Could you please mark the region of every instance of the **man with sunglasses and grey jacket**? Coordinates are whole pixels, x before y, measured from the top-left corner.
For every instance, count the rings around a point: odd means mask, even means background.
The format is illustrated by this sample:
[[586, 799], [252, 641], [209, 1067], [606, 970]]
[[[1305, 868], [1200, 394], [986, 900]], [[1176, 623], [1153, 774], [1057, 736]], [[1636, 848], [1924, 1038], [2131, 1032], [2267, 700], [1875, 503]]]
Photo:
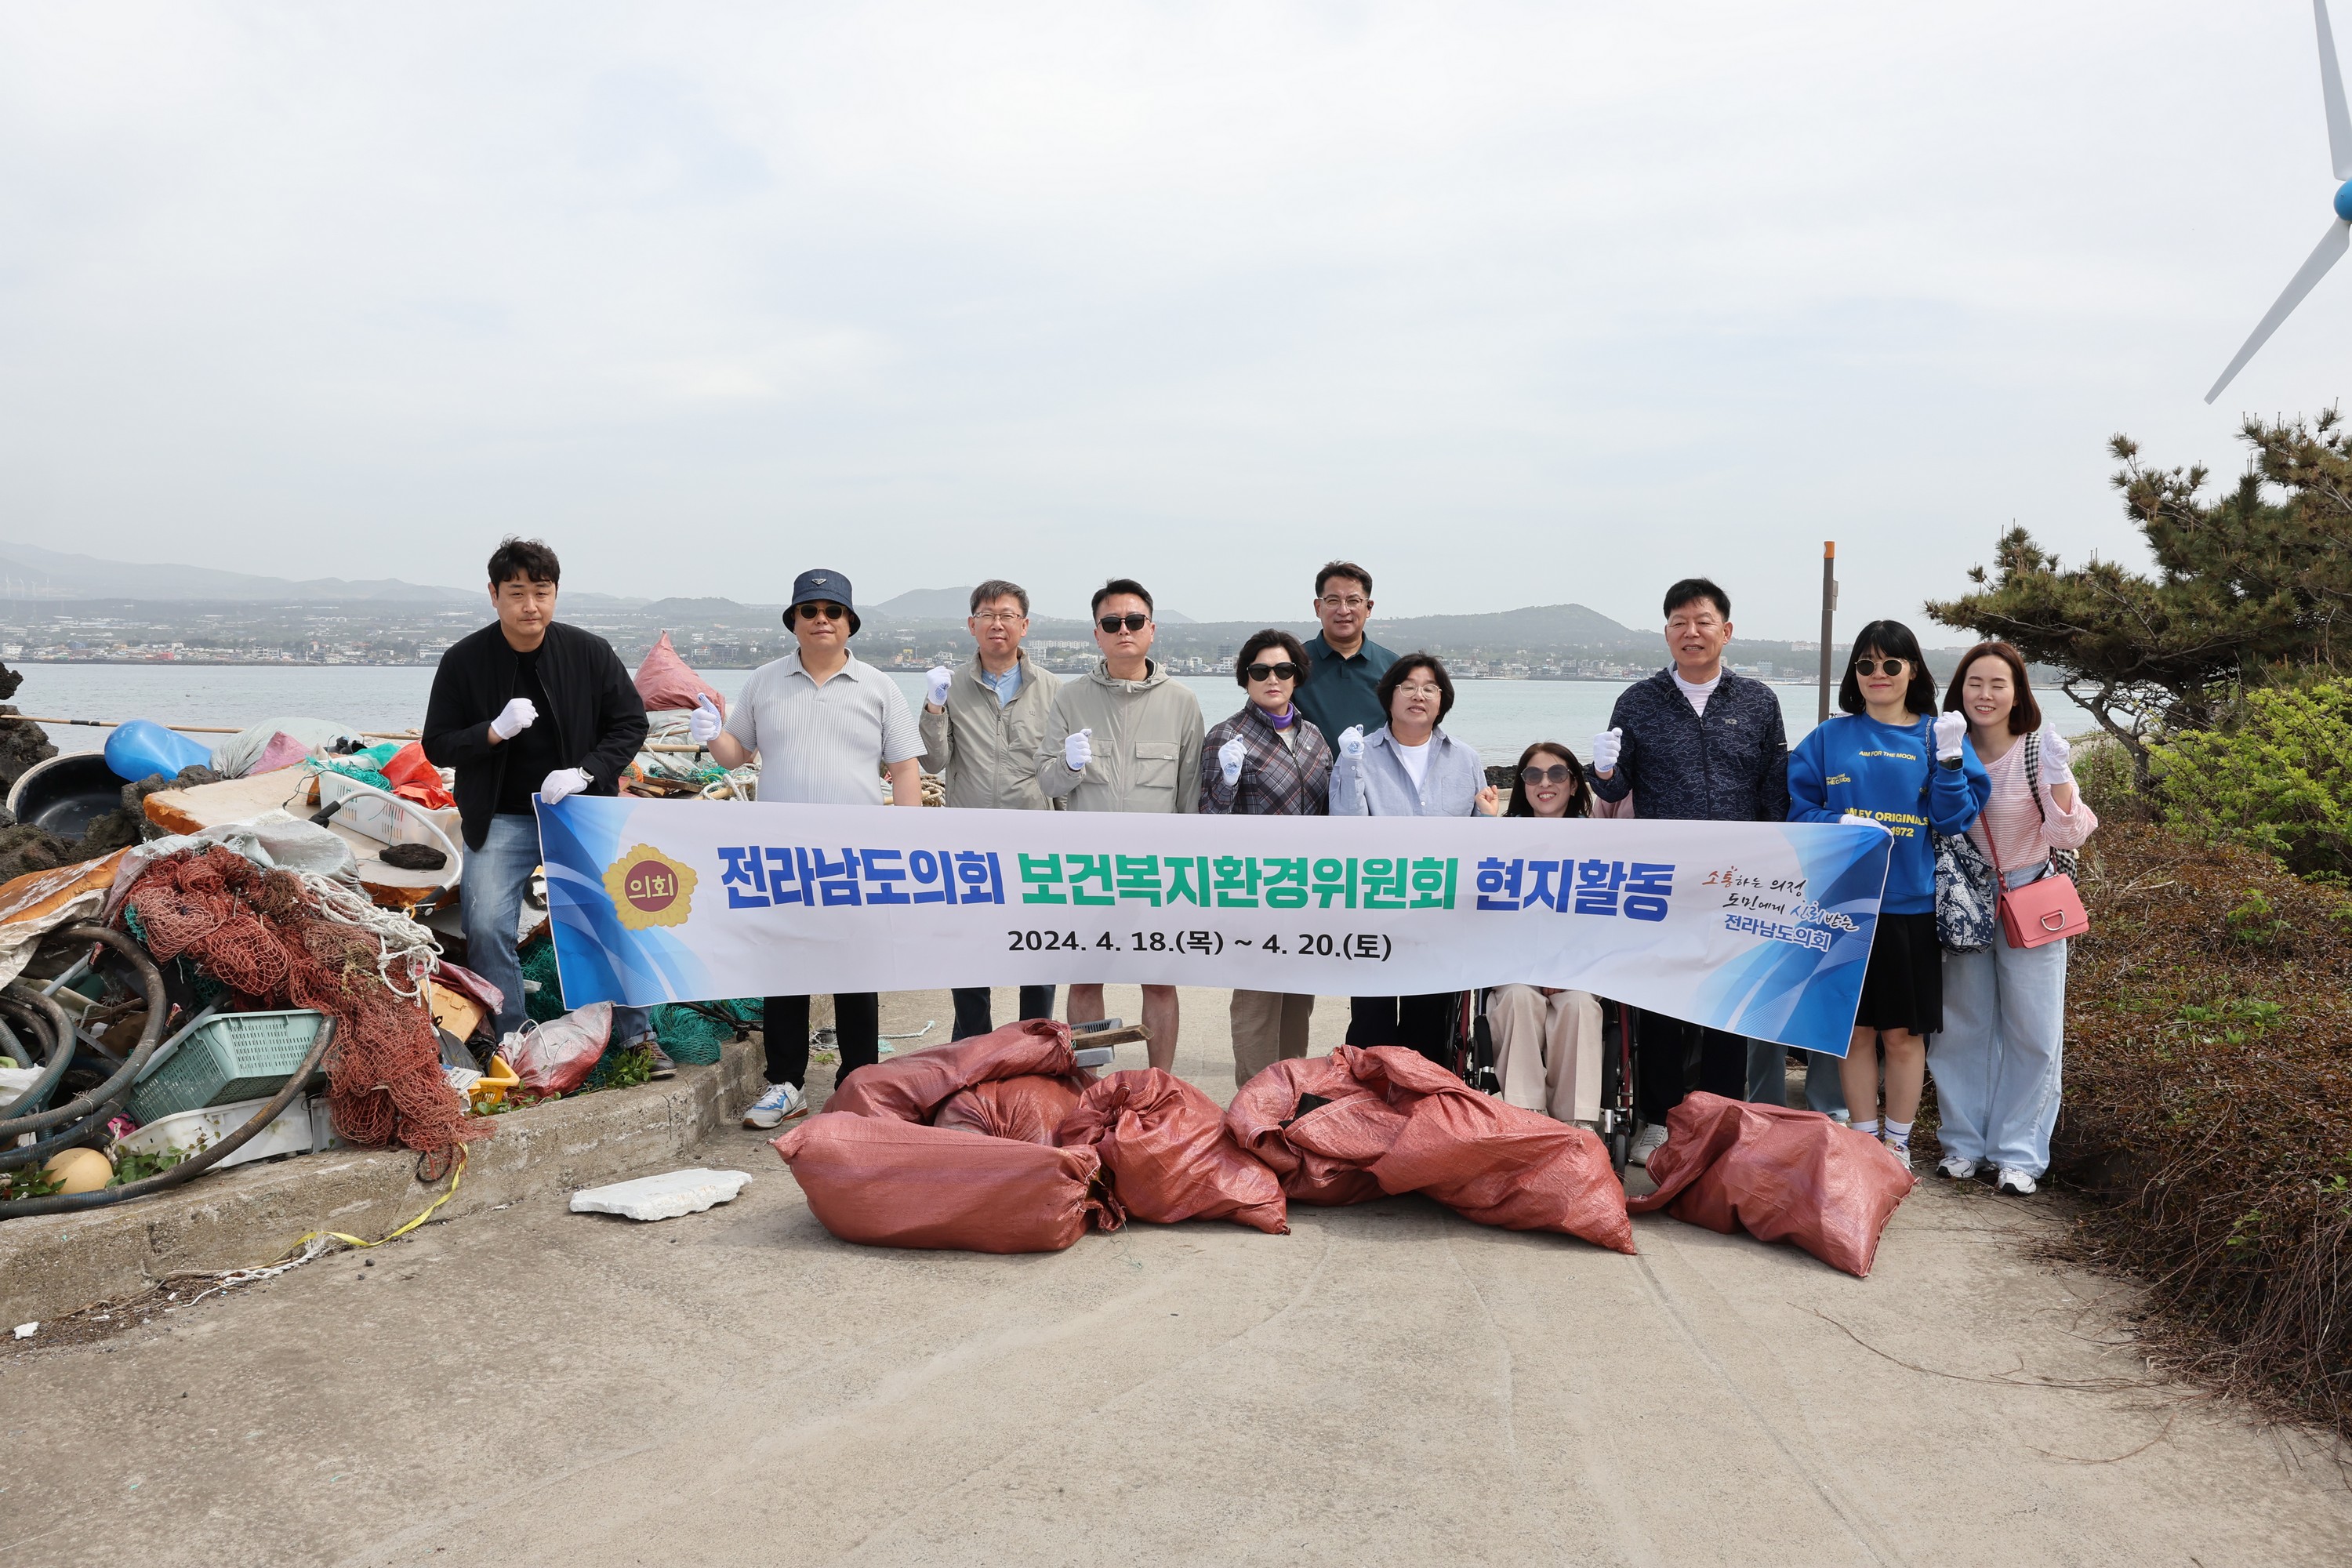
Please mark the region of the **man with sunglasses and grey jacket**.
[[[1034, 664], [1021, 646], [1028, 629], [1030, 603], [1026, 589], [1008, 581], [992, 578], [971, 590], [968, 627], [976, 644], [976, 658], [958, 670], [938, 666], [927, 672], [928, 698], [919, 715], [924, 770], [942, 774], [947, 807], [1050, 811], [1055, 805], [1038, 784], [1036, 764], [1041, 739], [1061, 684], [1059, 678]], [[988, 1034], [993, 1026], [990, 987], [954, 987], [952, 1039]], [[1055, 985], [1021, 985], [1018, 1017], [1049, 1019], [1054, 1016]]]
[[[1132, 579], [1111, 579], [1092, 596], [1095, 638], [1105, 658], [1085, 677], [1064, 683], [1055, 700], [1035, 767], [1041, 789], [1069, 810], [1196, 813], [1204, 723], [1197, 698], [1148, 657], [1156, 631], [1150, 593]], [[1172, 1070], [1180, 1020], [1177, 990], [1173, 985], [1144, 985], [1142, 1020], [1150, 1032], [1150, 1065]], [[1075, 1025], [1106, 1017], [1101, 984], [1070, 985], [1067, 1019]]]

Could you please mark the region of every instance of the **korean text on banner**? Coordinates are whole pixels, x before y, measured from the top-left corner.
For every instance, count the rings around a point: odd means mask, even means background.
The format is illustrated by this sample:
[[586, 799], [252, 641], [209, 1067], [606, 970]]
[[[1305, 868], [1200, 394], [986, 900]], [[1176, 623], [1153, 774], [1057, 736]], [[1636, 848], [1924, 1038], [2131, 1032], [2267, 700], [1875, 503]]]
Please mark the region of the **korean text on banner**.
[[1579, 988], [1713, 1027], [1839, 1056], [1845, 1051], [1883, 889], [1889, 841], [1875, 826], [1461, 818], [1324, 818], [964, 812], [574, 796], [538, 810], [558, 954], [567, 1001], [637, 1005], [748, 995], [1103, 982], [1201, 985], [1336, 994], [1429, 994], [1514, 983]]

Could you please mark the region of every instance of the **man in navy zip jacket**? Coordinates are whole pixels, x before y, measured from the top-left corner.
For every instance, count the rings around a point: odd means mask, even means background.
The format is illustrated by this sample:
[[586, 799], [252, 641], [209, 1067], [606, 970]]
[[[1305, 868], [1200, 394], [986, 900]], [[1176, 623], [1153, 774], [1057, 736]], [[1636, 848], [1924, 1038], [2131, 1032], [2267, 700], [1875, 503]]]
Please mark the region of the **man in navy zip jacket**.
[[[1771, 687], [1725, 669], [1722, 656], [1733, 634], [1728, 595], [1707, 578], [1677, 581], [1664, 595], [1665, 636], [1673, 665], [1620, 694], [1608, 728], [1592, 741], [1591, 785], [1599, 798], [1614, 802], [1632, 795], [1637, 819], [1785, 822], [1788, 811], [1788, 748], [1780, 705]], [[1785, 1104], [1783, 1047], [1643, 1013], [1637, 1066], [1637, 1113], [1647, 1125], [1634, 1149], [1641, 1162], [1664, 1141], [1665, 1113], [1684, 1097], [1691, 1053], [1699, 1056], [1698, 1088], [1733, 1099]], [[1824, 1074], [1808, 1074], [1808, 1100], [1819, 1110], [1841, 1109], [1832, 1059]]]

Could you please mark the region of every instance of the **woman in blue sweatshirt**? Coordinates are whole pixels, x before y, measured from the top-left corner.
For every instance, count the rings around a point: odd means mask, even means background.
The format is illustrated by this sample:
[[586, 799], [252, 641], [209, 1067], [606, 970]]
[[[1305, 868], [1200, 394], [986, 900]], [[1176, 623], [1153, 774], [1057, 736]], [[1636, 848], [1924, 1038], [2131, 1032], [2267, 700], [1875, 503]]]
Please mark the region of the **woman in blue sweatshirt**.
[[[1873, 822], [1893, 837], [1887, 877], [1842, 1081], [1854, 1130], [1877, 1136], [1907, 1164], [1909, 1135], [1923, 1089], [1927, 1037], [1942, 1029], [1942, 955], [1936, 927], [1934, 856], [1929, 831], [1956, 836], [1976, 820], [1990, 794], [1990, 778], [1969, 744], [1964, 715], [1937, 713], [1937, 691], [1914, 634], [1900, 622], [1881, 619], [1858, 633], [1839, 692], [1841, 713], [1813, 730], [1790, 753], [1788, 773], [1791, 822]], [[1881, 1047], [1885, 1054], [1885, 1125], [1879, 1123]]]

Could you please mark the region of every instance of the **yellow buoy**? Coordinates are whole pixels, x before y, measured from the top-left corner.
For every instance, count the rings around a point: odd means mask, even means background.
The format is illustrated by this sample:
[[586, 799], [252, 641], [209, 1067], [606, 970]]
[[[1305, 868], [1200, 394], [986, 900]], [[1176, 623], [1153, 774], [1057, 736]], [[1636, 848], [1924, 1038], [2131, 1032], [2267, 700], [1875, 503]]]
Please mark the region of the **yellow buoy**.
[[94, 1149], [82, 1147], [64, 1151], [50, 1158], [43, 1168], [47, 1177], [63, 1182], [59, 1191], [63, 1194], [79, 1194], [100, 1190], [108, 1184], [113, 1174], [113, 1167], [107, 1155]]

